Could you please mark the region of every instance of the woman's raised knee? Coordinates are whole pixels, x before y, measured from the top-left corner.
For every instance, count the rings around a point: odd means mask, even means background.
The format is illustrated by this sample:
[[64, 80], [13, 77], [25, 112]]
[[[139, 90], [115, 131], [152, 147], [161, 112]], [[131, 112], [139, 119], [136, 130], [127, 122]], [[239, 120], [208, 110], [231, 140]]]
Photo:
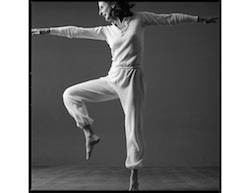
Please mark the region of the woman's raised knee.
[[63, 96], [63, 100], [66, 100], [72, 96], [72, 92], [70, 88], [67, 88], [64, 92], [62, 96]]

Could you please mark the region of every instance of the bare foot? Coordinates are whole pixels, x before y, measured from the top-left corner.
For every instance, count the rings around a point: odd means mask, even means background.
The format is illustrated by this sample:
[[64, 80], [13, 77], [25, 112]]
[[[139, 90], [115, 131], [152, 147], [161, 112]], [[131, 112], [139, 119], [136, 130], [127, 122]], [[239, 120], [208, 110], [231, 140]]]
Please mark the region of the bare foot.
[[139, 184], [137, 183], [132, 183], [134, 184], [130, 184], [129, 191], [138, 191], [138, 188]]
[[131, 172], [130, 179], [129, 191], [138, 191], [138, 185], [139, 187], [138, 178], [138, 170], [133, 170], [132, 168]]
[[91, 137], [87, 138], [86, 139], [86, 160], [89, 160], [93, 149], [95, 144], [96, 144], [100, 141], [100, 137], [96, 136], [98, 135], [93, 134]]

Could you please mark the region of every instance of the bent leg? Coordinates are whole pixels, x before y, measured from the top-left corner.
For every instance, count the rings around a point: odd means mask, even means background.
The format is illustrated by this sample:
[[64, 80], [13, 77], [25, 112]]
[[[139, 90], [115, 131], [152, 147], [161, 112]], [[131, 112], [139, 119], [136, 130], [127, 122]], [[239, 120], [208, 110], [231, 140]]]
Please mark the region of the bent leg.
[[88, 111], [85, 102], [100, 102], [114, 99], [118, 98], [116, 93], [108, 81], [104, 78], [99, 79], [93, 80], [78, 84], [73, 86], [66, 89], [63, 95], [63, 100], [66, 107], [69, 113], [75, 120], [78, 127], [82, 129], [85, 135], [86, 143], [85, 145], [86, 149], [86, 159], [87, 161], [90, 157], [95, 144], [97, 144], [101, 139], [96, 135], [94, 133], [91, 127], [93, 123], [93, 119], [89, 117]]

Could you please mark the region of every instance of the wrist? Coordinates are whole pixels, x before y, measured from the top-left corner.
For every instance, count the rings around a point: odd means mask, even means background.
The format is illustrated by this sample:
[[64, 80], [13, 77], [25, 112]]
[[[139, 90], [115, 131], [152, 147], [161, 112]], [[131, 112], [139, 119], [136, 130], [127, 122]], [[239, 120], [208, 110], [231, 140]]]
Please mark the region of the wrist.
[[40, 30], [40, 35], [46, 34], [50, 34], [50, 28], [45, 28]]
[[205, 22], [205, 19], [201, 17], [198, 17], [197, 23], [198, 22], [200, 23], [203, 22], [201, 23]]

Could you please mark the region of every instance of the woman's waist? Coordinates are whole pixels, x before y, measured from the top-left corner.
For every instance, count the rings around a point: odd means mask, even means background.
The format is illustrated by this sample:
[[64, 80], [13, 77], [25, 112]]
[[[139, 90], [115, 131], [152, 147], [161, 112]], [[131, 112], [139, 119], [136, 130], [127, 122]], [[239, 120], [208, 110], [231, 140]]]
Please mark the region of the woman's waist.
[[120, 74], [121, 70], [122, 71], [126, 72], [125, 71], [137, 70], [141, 70], [141, 66], [142, 67], [140, 64], [134, 63], [131, 64], [127, 63], [121, 63], [117, 64], [116, 62], [116, 64], [112, 63], [111, 68], [109, 70], [108, 74], [111, 75], [111, 74], [117, 76], [115, 75]]
[[110, 69], [122, 68], [126, 69], [141, 68], [141, 64], [137, 63], [130, 63], [124, 62], [120, 62], [118, 63], [114, 62], [111, 64], [111, 68]]

